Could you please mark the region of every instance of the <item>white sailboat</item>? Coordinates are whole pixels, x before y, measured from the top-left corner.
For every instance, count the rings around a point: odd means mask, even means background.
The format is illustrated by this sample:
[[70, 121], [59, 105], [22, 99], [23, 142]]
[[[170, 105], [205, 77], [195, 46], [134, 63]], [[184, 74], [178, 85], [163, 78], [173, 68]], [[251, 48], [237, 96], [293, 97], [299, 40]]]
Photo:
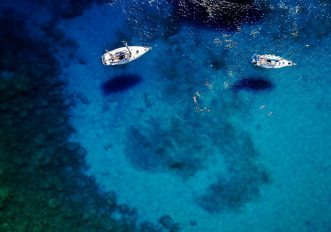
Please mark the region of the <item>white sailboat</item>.
[[279, 56], [268, 54], [262, 55], [254, 54], [252, 57], [252, 63], [257, 66], [265, 68], [280, 68], [292, 66], [296, 65], [295, 63], [289, 60], [287, 60]]
[[140, 57], [146, 53], [147, 52], [151, 50], [151, 47], [143, 46], [128, 46], [126, 42], [124, 42], [125, 47], [121, 47], [110, 51], [106, 50], [106, 51], [102, 56], [102, 63], [105, 65], [119, 65], [126, 64]]

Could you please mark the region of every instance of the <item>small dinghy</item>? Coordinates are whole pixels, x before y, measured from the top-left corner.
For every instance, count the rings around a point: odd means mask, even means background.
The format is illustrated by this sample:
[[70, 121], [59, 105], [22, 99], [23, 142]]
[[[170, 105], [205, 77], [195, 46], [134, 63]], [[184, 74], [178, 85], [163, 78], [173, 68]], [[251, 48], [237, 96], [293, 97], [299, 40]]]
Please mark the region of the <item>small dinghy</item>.
[[268, 54], [262, 55], [254, 54], [252, 57], [252, 63], [257, 66], [265, 68], [279, 68], [292, 66], [296, 65], [295, 63], [291, 61], [275, 55]]
[[103, 54], [102, 59], [102, 63], [105, 65], [119, 65], [126, 64], [140, 57], [151, 49], [151, 47], [139, 46], [127, 46], [127, 42], [123, 42], [125, 46], [125, 47], [118, 48], [111, 51], [106, 50], [106, 53]]

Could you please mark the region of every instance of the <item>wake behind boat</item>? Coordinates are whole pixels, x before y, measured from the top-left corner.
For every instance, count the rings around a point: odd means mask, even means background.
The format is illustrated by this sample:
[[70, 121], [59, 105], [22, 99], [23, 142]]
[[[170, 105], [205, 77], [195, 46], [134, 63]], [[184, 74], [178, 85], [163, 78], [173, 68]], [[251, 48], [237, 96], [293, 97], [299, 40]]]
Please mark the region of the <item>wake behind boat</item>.
[[151, 47], [141, 46], [127, 46], [127, 42], [124, 42], [125, 47], [122, 47], [115, 49], [111, 51], [106, 50], [106, 53], [103, 54], [102, 59], [102, 63], [105, 65], [117, 65], [126, 64], [140, 57], [150, 50], [151, 50]]
[[262, 55], [254, 54], [252, 57], [252, 63], [257, 66], [265, 68], [279, 68], [292, 66], [296, 65], [295, 63], [291, 61], [275, 55], [269, 54]]

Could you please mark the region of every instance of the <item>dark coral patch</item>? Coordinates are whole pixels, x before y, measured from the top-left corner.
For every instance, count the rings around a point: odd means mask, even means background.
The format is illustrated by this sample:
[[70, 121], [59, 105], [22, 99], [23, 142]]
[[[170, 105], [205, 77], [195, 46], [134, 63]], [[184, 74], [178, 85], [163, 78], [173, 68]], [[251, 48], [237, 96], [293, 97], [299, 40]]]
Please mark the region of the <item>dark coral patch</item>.
[[184, 178], [190, 177], [202, 169], [206, 160], [206, 155], [202, 154], [211, 154], [211, 150], [210, 147], [205, 145], [204, 141], [196, 141], [194, 135], [195, 128], [191, 127], [185, 127], [180, 120], [173, 118], [172, 121], [168, 127], [163, 127], [161, 121], [154, 118], [149, 122], [149, 127], [130, 127], [127, 131], [127, 136], [128, 142], [125, 151], [125, 155], [135, 168], [146, 171], [155, 172], [168, 172], [176, 174]]
[[196, 203], [205, 210], [210, 213], [218, 213], [228, 211], [236, 211], [240, 210], [242, 206], [246, 203], [255, 199], [259, 196], [260, 188], [261, 184], [265, 184], [270, 182], [268, 175], [264, 172], [259, 170], [253, 165], [246, 170], [246, 173], [233, 176], [228, 179], [220, 178], [215, 182], [211, 184], [203, 195], [196, 199]]
[[127, 74], [125, 75], [119, 75], [115, 77], [110, 79], [102, 84], [102, 88], [103, 92], [105, 95], [113, 93], [122, 92], [124, 92], [130, 89], [139, 84], [142, 80], [142, 79], [140, 76], [132, 74]]
[[58, 2], [53, 0], [49, 0], [51, 1], [47, 1], [44, 4], [51, 12], [54, 16], [63, 18], [68, 19], [76, 17], [81, 16], [85, 10], [93, 6], [93, 4], [101, 4], [105, 2], [101, 0], [80, 0], [82, 1], [68, 0], [62, 1], [60, 5]]
[[217, 1], [198, 1], [200, 2], [189, 0], [168, 0], [174, 7], [175, 16], [181, 21], [187, 22], [196, 25], [200, 26], [217, 28], [224, 29], [236, 29], [236, 27], [243, 23], [253, 23], [258, 21], [262, 18], [264, 13], [262, 6], [258, 5], [252, 0], [239, 0]]
[[[0, 181], [0, 212], [0, 231], [71, 231], [73, 227], [75, 231], [138, 231], [137, 216], [136, 210], [126, 205], [118, 205], [115, 192], [104, 192], [98, 185], [93, 177], [85, 174], [87, 166], [85, 157], [86, 153], [81, 145], [70, 141], [73, 129], [69, 121], [71, 97], [66, 88], [66, 83], [59, 76], [61, 70], [56, 58], [54, 46], [61, 48], [61, 53], [65, 47], [71, 45], [62, 44], [62, 37], [50, 38], [34, 28], [29, 27], [28, 22], [34, 21], [33, 14], [26, 19], [23, 15], [8, 11], [0, 11], [0, 48], [1, 52], [0, 69]], [[157, 231], [152, 223], [141, 223], [139, 231]], [[116, 212], [120, 219], [111, 216]], [[88, 209], [95, 209], [91, 213]]]

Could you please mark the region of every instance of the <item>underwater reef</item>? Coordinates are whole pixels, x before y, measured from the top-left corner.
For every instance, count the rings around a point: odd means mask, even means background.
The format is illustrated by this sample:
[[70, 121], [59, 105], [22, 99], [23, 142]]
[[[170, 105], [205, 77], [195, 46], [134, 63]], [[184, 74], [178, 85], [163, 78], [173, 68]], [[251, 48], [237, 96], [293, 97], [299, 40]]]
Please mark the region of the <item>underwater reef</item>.
[[230, 30], [236, 29], [236, 27], [244, 23], [253, 23], [257, 22], [263, 18], [264, 14], [264, 5], [259, 4], [255, 1], [251, 0], [239, 0], [219, 1], [205, 0], [201, 1], [187, 0], [168, 0], [173, 5], [174, 9], [174, 14], [178, 19], [180, 21], [186, 22], [194, 25], [206, 27]]
[[[248, 135], [243, 132], [234, 130], [229, 124], [226, 129], [227, 133], [218, 144], [220, 150], [227, 166], [227, 171], [217, 176], [217, 180], [211, 183], [210, 184], [203, 194], [195, 198], [196, 203], [202, 208], [211, 213], [232, 212], [240, 210], [245, 203], [253, 201], [258, 198], [260, 189], [264, 185], [270, 183], [270, 177], [264, 168], [256, 164], [256, 159], [259, 154], [254, 147], [254, 145]], [[240, 140], [234, 141], [232, 140], [240, 137]]]
[[197, 141], [193, 135], [196, 128], [185, 126], [181, 124], [184, 122], [177, 118], [171, 118], [168, 126], [163, 124], [166, 122], [161, 119], [151, 118], [145, 127], [139, 126], [139, 128], [135, 127], [132, 127], [127, 130], [127, 137], [128, 141], [131, 141], [125, 149], [125, 153], [127, 157], [134, 166], [141, 170], [145, 170], [153, 172], [158, 171], [169, 171], [175, 173], [180, 176], [185, 178], [193, 175], [198, 171], [203, 168], [204, 164], [212, 150], [203, 140]]
[[[269, 183], [269, 178], [263, 167], [257, 166], [255, 160], [259, 155], [248, 135], [242, 132], [238, 132], [229, 122], [222, 118], [223, 121], [217, 120], [210, 115], [203, 117], [203, 123], [199, 123], [199, 118], [185, 117], [185, 119], [178, 117], [173, 117], [151, 118], [147, 121], [136, 127], [132, 127], [127, 130], [127, 137], [128, 141], [125, 151], [126, 156], [136, 169], [151, 172], [165, 172], [177, 175], [185, 180], [199, 174], [199, 172], [207, 170], [216, 164], [211, 161], [221, 156], [224, 163], [225, 167], [220, 167], [219, 176], [217, 181], [210, 184], [206, 191], [194, 200], [196, 204], [210, 213], [217, 213], [221, 212], [239, 210], [245, 203], [256, 199], [259, 194], [259, 188], [263, 185]], [[226, 174], [220, 170], [226, 168]]]
[[61, 18], [68, 19], [76, 17], [81, 16], [85, 10], [93, 6], [93, 4], [101, 4], [106, 2], [102, 0], [84, 0], [80, 1], [70, 0], [65, 0], [60, 3], [62, 4], [58, 4], [58, 2], [53, 0], [44, 1], [40, 0], [34, 0], [42, 6], [47, 8], [50, 12], [51, 11], [53, 16], [57, 18]]
[[[160, 99], [153, 99], [157, 102], [162, 100], [162, 104], [145, 104], [154, 115], [146, 116], [138, 123], [127, 128], [126, 133], [127, 141], [124, 151], [126, 157], [137, 170], [153, 173], [167, 173], [178, 177], [184, 182], [196, 177], [202, 173], [213, 171], [213, 177], [202, 192], [196, 192], [191, 201], [210, 214], [223, 213], [238, 211], [247, 203], [258, 199], [260, 189], [270, 182], [269, 175], [263, 166], [257, 163], [259, 153], [255, 148], [254, 143], [247, 132], [234, 125], [233, 118], [239, 117], [247, 111], [245, 104], [240, 98], [217, 90], [209, 89], [204, 84], [208, 73], [198, 68], [202, 64], [198, 62], [210, 62], [210, 60], [202, 60], [193, 62], [189, 56], [179, 62], [175, 61], [177, 54], [183, 54], [182, 52], [188, 44], [183, 45], [179, 42], [182, 38], [178, 35], [171, 38], [168, 42], [173, 42], [173, 46], [165, 51], [170, 57], [174, 57], [174, 61], [157, 68], [160, 78], [168, 80], [159, 85]], [[202, 99], [210, 111], [205, 110], [196, 113], [192, 97], [198, 89], [201, 95], [201, 106], [203, 110]], [[196, 48], [196, 53], [205, 52], [205, 48]], [[140, 115], [131, 115], [136, 118]]]
[[[0, 21], [1, 28], [0, 37], [1, 54], [0, 65], [0, 189], [0, 231], [4, 232], [35, 231], [115, 231], [143, 231], [147, 232], [166, 231], [161, 224], [155, 225], [149, 222], [137, 222], [138, 215], [135, 209], [123, 204], [118, 204], [115, 192], [105, 192], [100, 189], [94, 178], [85, 174], [87, 166], [85, 159], [86, 151], [77, 143], [68, 141], [75, 131], [69, 122], [69, 110], [75, 100], [66, 91], [66, 82], [60, 78], [61, 67], [54, 55], [54, 48], [62, 47], [65, 52], [75, 51], [76, 46], [73, 41], [69, 43], [65, 36], [53, 37], [48, 35], [56, 35], [56, 27], [47, 27], [46, 31], [44, 25], [35, 25], [33, 30], [26, 24], [27, 20], [23, 16], [11, 10], [1, 12]], [[40, 33], [35, 33], [36, 28], [40, 28]], [[67, 48], [72, 46], [72, 50]]]
[[123, 14], [124, 13], [130, 26], [129, 27], [117, 32], [120, 38], [131, 38], [132, 33], [136, 35], [135, 37], [140, 39], [144, 43], [153, 41], [161, 38], [165, 40], [172, 36], [177, 34], [180, 29], [180, 23], [177, 18], [173, 16], [173, 6], [169, 2], [165, 1], [147, 1], [134, 0], [130, 1], [124, 2], [121, 5]]
[[[239, 25], [258, 23], [268, 14], [269, 10], [264, 1], [259, 2], [251, 0], [239, 0], [219, 1], [205, 0], [201, 1], [189, 0], [176, 0], [154, 1], [146, 1], [134, 0], [122, 3], [123, 11], [127, 16], [129, 23], [133, 29], [129, 34], [133, 33], [144, 42], [148, 42], [159, 39], [163, 39], [166, 41], [171, 37], [177, 35], [182, 27], [190, 26], [206, 29], [214, 29], [226, 31], [231, 31], [238, 30]], [[129, 37], [125, 31], [130, 30], [129, 28], [119, 32], [122, 38]]]
[[[318, 0], [316, 1], [307, 1], [293, 2], [290, 1], [285, 4], [278, 1], [269, 1], [270, 6], [268, 8], [266, 16], [264, 17], [264, 21], [271, 25], [279, 25], [275, 29], [272, 36], [275, 41], [286, 43], [294, 42], [303, 45], [318, 43], [331, 34], [331, 29], [330, 25], [331, 23], [330, 11], [331, 7], [331, 2], [327, 0]], [[265, 33], [268, 31], [261, 31], [261, 33]]]

